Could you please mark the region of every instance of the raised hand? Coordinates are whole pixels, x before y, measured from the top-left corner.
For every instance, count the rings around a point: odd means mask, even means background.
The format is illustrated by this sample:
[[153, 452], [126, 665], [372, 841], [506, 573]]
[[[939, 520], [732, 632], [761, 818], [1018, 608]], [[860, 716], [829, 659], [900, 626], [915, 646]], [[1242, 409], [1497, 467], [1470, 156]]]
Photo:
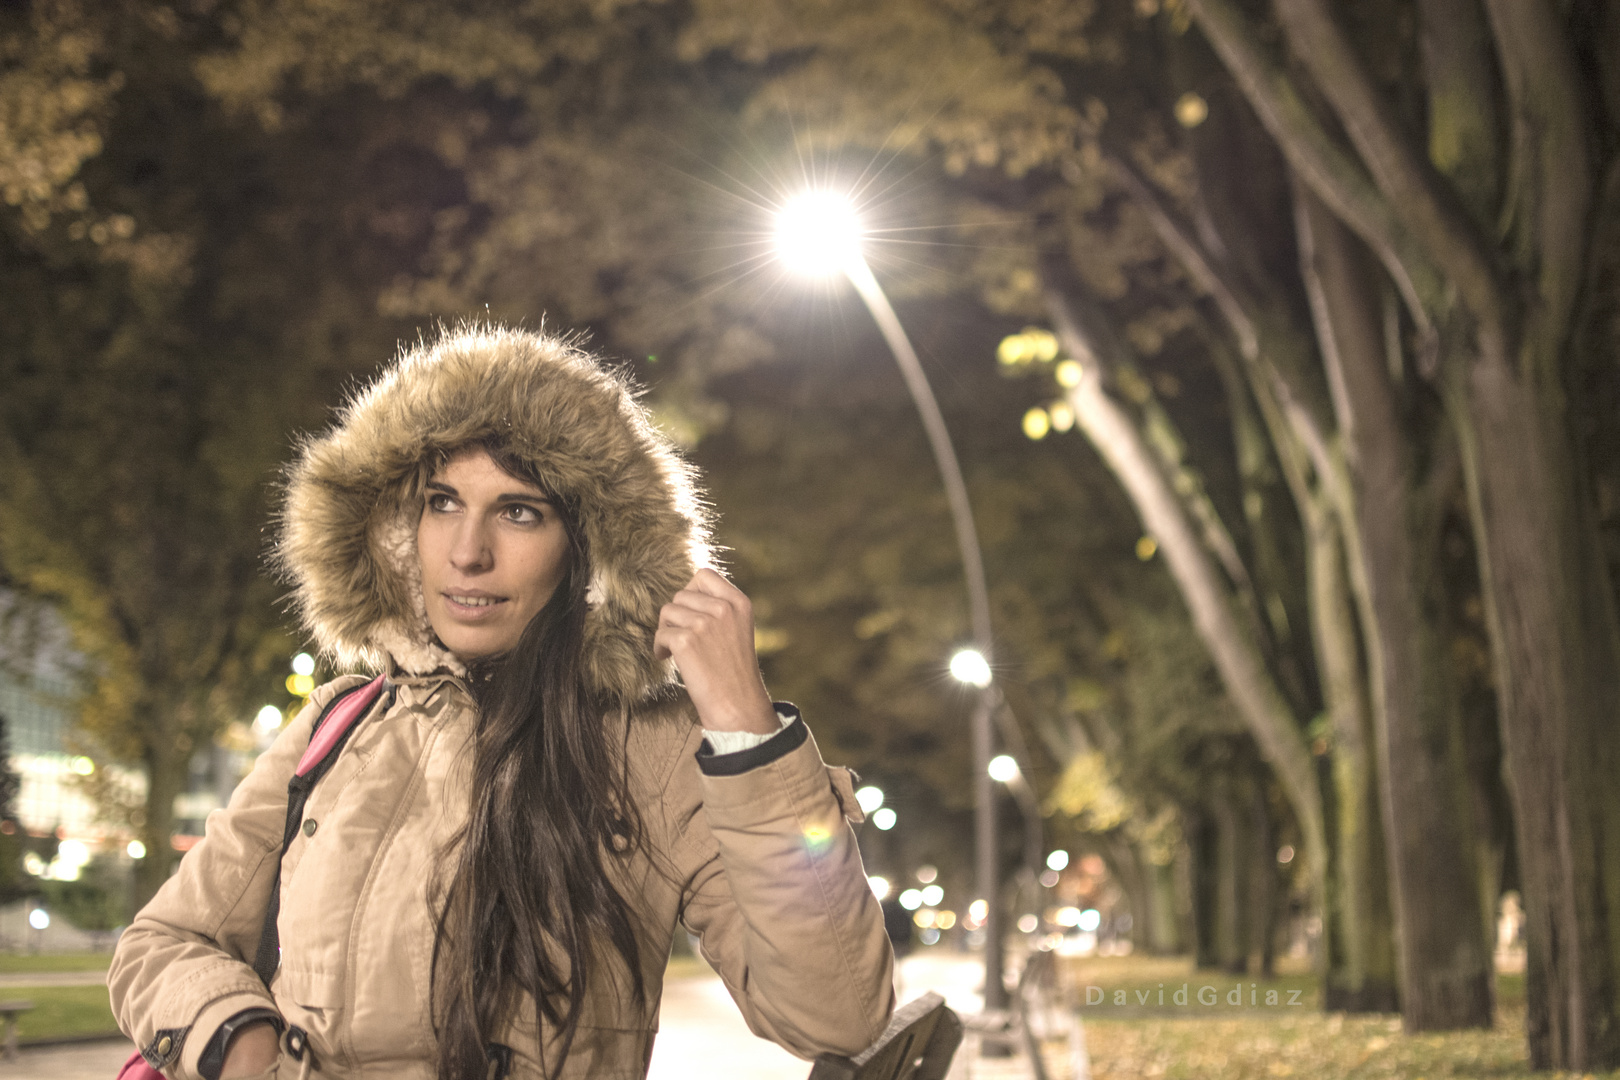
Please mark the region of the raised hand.
[[754, 629], [750, 599], [720, 574], [705, 567], [662, 609], [654, 641], [655, 655], [661, 659], [673, 657], [704, 728], [715, 731], [745, 731], [772, 735], [780, 726], [760, 673], [754, 646]]

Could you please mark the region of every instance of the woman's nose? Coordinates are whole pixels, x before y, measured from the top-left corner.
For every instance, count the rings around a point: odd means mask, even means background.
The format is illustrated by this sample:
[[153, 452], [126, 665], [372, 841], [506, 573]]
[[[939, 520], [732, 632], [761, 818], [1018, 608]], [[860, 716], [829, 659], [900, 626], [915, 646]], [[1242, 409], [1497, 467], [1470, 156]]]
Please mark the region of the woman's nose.
[[458, 530], [449, 554], [452, 565], [463, 572], [486, 570], [493, 564], [492, 552], [486, 531], [475, 521], [467, 521]]

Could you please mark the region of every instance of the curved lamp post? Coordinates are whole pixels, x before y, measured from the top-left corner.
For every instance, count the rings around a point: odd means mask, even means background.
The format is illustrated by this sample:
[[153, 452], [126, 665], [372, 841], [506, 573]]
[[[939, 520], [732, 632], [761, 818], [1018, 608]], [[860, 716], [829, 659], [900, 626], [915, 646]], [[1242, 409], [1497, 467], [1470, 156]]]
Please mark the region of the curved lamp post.
[[965, 575], [975, 649], [959, 652], [951, 663], [952, 673], [963, 683], [979, 689], [972, 718], [975, 782], [977, 891], [987, 904], [985, 931], [985, 1009], [1005, 1009], [1007, 998], [1002, 973], [1002, 933], [996, 863], [995, 791], [989, 770], [992, 746], [991, 619], [983, 561], [965, 482], [939, 406], [909, 338], [865, 259], [861, 243], [864, 234], [854, 207], [846, 196], [825, 190], [802, 194], [786, 203], [776, 216], [776, 252], [783, 261], [799, 272], [820, 276], [843, 275], [855, 288], [878, 326], [899, 367], [925, 429], [948, 498]]

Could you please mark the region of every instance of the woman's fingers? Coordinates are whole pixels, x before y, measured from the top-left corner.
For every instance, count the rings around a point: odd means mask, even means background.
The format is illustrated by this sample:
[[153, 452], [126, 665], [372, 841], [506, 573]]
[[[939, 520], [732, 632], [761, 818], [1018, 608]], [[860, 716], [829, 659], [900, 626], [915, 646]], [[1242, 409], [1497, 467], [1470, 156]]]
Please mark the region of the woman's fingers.
[[701, 570], [661, 611], [653, 647], [659, 659], [673, 657], [704, 725], [712, 730], [758, 730], [765, 734], [774, 730], [775, 717], [760, 676], [754, 648], [751, 605], [745, 595], [717, 572]]

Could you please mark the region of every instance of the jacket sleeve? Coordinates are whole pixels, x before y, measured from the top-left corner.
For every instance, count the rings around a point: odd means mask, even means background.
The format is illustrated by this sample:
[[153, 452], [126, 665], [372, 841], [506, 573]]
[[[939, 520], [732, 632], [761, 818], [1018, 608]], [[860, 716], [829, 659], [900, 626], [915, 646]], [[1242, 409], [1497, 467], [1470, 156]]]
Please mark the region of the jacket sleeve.
[[797, 719], [769, 742], [740, 753], [721, 755], [683, 753], [665, 797], [689, 803], [667, 807], [682, 824], [676, 845], [684, 873], [681, 922], [700, 938], [702, 954], [720, 975], [753, 1031], [806, 1059], [827, 1051], [853, 1056], [880, 1038], [893, 1011], [893, 957], [879, 906], [870, 889], [846, 814], [859, 821], [847, 770], [826, 767], [802, 719]]
[[283, 731], [234, 792], [228, 806], [209, 815], [204, 838], [184, 856], [177, 871], [135, 917], [120, 938], [107, 976], [112, 1008], [122, 1031], [132, 1039], [151, 1065], [180, 1080], [198, 1077], [198, 1058], [220, 1024], [242, 1010], [257, 1007], [275, 1009], [272, 997], [252, 968], [273, 879], [279, 868], [287, 802], [287, 784], [309, 742], [314, 721], [335, 695], [364, 680], [346, 676], [315, 690], [306, 706]]

